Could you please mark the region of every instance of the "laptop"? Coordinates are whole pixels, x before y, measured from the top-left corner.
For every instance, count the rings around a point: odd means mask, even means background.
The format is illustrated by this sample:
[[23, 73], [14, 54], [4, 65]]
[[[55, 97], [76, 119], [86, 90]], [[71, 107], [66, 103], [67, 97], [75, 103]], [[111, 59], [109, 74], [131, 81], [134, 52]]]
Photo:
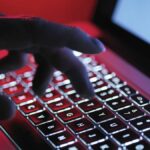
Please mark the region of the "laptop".
[[85, 99], [80, 97], [73, 88], [69, 80], [64, 74], [59, 71], [55, 71], [53, 79], [46, 91], [45, 95], [41, 97], [35, 96], [31, 89], [33, 76], [35, 69], [35, 65], [31, 62], [21, 69], [7, 74], [0, 74], [0, 88], [1, 92], [9, 96], [15, 104], [17, 108], [16, 116], [12, 120], [8, 121], [2, 122], [0, 128], [1, 145], [5, 143], [6, 147], [0, 147], [0, 149], [6, 149], [11, 150], [16, 149], [20, 150], [33, 149], [41, 149], [45, 150], [49, 149], [68, 150], [110, 150], [146, 150], [150, 149], [150, 75], [149, 55], [150, 43], [150, 22], [149, 11], [150, 1], [148, 0], [139, 1], [135, 0], [102, 0], [97, 2], [97, 7], [93, 18], [93, 22], [102, 33], [100, 38], [106, 45], [107, 51], [98, 55], [87, 55], [75, 52], [75, 55], [84, 63], [88, 70], [89, 78], [94, 87], [95, 95], [94, 99]]

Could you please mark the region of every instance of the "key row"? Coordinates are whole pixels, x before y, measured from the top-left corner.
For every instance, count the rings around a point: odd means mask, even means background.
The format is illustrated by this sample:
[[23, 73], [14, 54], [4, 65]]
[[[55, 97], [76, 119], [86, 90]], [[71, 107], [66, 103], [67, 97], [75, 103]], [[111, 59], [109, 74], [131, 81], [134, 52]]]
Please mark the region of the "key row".
[[[29, 118], [30, 120], [34, 120], [34, 123], [41, 123], [37, 120], [35, 119], [39, 118], [37, 119], [43, 119], [45, 121], [50, 121], [46, 123], [38, 126], [38, 129], [46, 135], [53, 135], [54, 132], [55, 134], [65, 130], [64, 127], [59, 122], [55, 120], [49, 115], [44, 112], [43, 115], [40, 111], [39, 114], [34, 114], [30, 115]], [[122, 125], [120, 120], [114, 119], [100, 124], [100, 126], [104, 129], [109, 133], [115, 133], [115, 131], [118, 131], [124, 129], [125, 127], [122, 122]], [[68, 124], [68, 127], [73, 131], [76, 133], [81, 132], [83, 130], [87, 130], [93, 128], [93, 124], [92, 123], [90, 124], [88, 120], [84, 119], [85, 120], [78, 120], [75, 122]], [[61, 112], [59, 116], [63, 121], [64, 122], [68, 122], [68, 118], [74, 119], [79, 117], [80, 118], [82, 114], [79, 115], [76, 110], [71, 110], [73, 111], [67, 111], [62, 113]], [[83, 141], [85, 140], [84, 135], [85, 137], [85, 132], [84, 134], [80, 134], [82, 135], [81, 138]], [[107, 137], [100, 139], [100, 141], [103, 141]], [[86, 139], [87, 144], [88, 143], [88, 139]], [[53, 131], [51, 130], [49, 129], [53, 129]], [[94, 135], [92, 136], [96, 136], [98, 135]], [[115, 134], [114, 134], [115, 136], [117, 135]], [[35, 115], [37, 116], [36, 118]], [[93, 134], [93, 129], [92, 132]], [[56, 142], [55, 144], [57, 145]], [[32, 106], [31, 108], [33, 108]], [[67, 116], [67, 120], [66, 118]], [[88, 123], [88, 127], [87, 125]], [[46, 126], [47, 124], [47, 128]], [[97, 137], [96, 139], [98, 139]], [[50, 117], [47, 117], [48, 116]]]
[[[111, 108], [114, 112], [115, 111], [122, 117], [126, 120], [130, 120], [140, 116], [144, 115], [144, 112], [142, 111], [138, 108], [130, 103], [126, 98], [122, 97], [118, 97], [111, 100], [107, 101], [106, 102], [107, 106]], [[74, 94], [69, 95], [70, 98], [75, 97], [74, 101], [82, 101], [82, 103], [79, 103], [78, 106], [84, 113], [89, 113], [90, 111], [94, 111], [100, 109], [102, 109], [104, 106], [102, 102], [96, 98], [91, 99], [93, 100], [83, 99], [85, 100], [81, 99], [78, 98], [76, 93], [72, 93]], [[72, 103], [68, 100], [62, 97], [57, 97], [56, 94], [53, 98], [53, 99], [50, 98], [50, 102], [52, 100], [52, 102], [47, 104], [48, 107], [54, 112], [56, 112], [62, 110], [66, 108], [70, 108], [72, 107]], [[35, 97], [30, 93], [28, 92], [12, 97], [12, 98], [17, 105], [23, 105], [23, 103], [31, 101], [31, 102], [35, 101]], [[147, 108], [147, 112], [148, 110], [148, 106], [150, 105], [146, 105], [145, 108]]]
[[[139, 117], [144, 116], [144, 114], [141, 110], [134, 106], [131, 106], [129, 102], [125, 99], [120, 97], [119, 98], [108, 101], [106, 101], [106, 104], [114, 110], [116, 110], [119, 115], [124, 119], [128, 121], [128, 120], [132, 120]], [[24, 115], [28, 115], [34, 113], [38, 111], [43, 111], [43, 106], [37, 101], [35, 99], [30, 93], [25, 94], [27, 95], [22, 95], [14, 96], [13, 98], [17, 105], [18, 104], [20, 100], [22, 105], [26, 101], [29, 103], [20, 107], [21, 111]], [[93, 118], [92, 117], [92, 113], [88, 116], [91, 116], [91, 117], [96, 123], [99, 122], [97, 118], [96, 119], [97, 109], [98, 110], [102, 109], [103, 107], [102, 103], [100, 103], [100, 101], [95, 98], [95, 99], [78, 104], [78, 107], [85, 113], [89, 113], [93, 111], [96, 111]], [[83, 117], [82, 116], [82, 114], [78, 110], [74, 108], [73, 109], [59, 113], [58, 116], [63, 122], [66, 122], [71, 121], [75, 119]], [[67, 108], [71, 108], [72, 104], [66, 99], [61, 99], [61, 101], [54, 102], [47, 105], [53, 112], [57, 112], [57, 111], [66, 109]], [[107, 111], [103, 112], [102, 113], [104, 118], [108, 118], [112, 115], [108, 115]], [[119, 110], [119, 109], [123, 107], [125, 109]], [[106, 112], [107, 116], [104, 115]], [[145, 129], [144, 127], [143, 132]], [[103, 119], [100, 120], [103, 121]], [[131, 124], [133, 124], [132, 121]], [[30, 100], [30, 104], [29, 102]]]
[[[96, 87], [98, 87], [94, 90], [96, 90], [96, 95], [104, 101], [106, 100], [106, 101], [111, 99], [119, 97], [120, 95], [117, 91], [112, 88], [107, 88], [109, 87], [107, 83], [101, 79], [92, 84]], [[130, 97], [136, 104], [143, 106], [143, 109], [149, 112], [149, 107], [149, 101], [141, 95], [139, 94], [137, 94]], [[52, 99], [52, 100], [58, 98], [62, 97], [61, 93], [58, 92], [58, 91], [51, 87], [48, 88], [51, 89], [48, 93], [47, 91], [46, 93], [42, 98], [43, 101], [48, 102]], [[15, 84], [17, 85], [13, 85], [7, 88], [4, 88], [3, 90], [6, 94], [10, 95], [14, 94], [13, 95], [23, 92], [24, 88], [21, 84]], [[68, 93], [74, 91], [72, 85], [70, 84], [59, 86], [60, 89], [66, 93]], [[133, 89], [129, 88], [130, 87], [123, 86], [122, 88], [128, 93], [133, 93]], [[12, 79], [8, 78], [8, 82], [9, 82], [12, 83], [13, 83], [15, 79], [12, 80]], [[69, 96], [75, 101], [72, 96], [71, 94], [67, 96]], [[12, 78], [14, 77], [9, 76]], [[114, 101], [113, 105], [115, 103]], [[144, 105], [148, 105], [148, 106], [146, 106]], [[121, 102], [124, 100], [120, 101]], [[3, 78], [2, 76], [1, 78]], [[79, 96], [78, 97], [79, 99]]]
[[[109, 110], [105, 108], [102, 107], [104, 107], [100, 101], [96, 99], [92, 99], [94, 100], [87, 101], [77, 105], [84, 113], [91, 113], [89, 115], [94, 121], [94, 122], [98, 123], [101, 121], [109, 119], [114, 118], [114, 117], [110, 111], [109, 113]], [[141, 111], [141, 110], [134, 106], [131, 106], [126, 101], [125, 99], [115, 99], [117, 100], [112, 100], [107, 102], [108, 106], [112, 107], [114, 111], [116, 108], [118, 109], [122, 107], [125, 109], [117, 111], [117, 113], [118, 114], [125, 120], [132, 120], [141, 116], [144, 116], [144, 112]], [[62, 112], [58, 114], [58, 117], [62, 119], [63, 122], [67, 122], [77, 118], [81, 118], [82, 116], [81, 112], [76, 109], [77, 108], [72, 108], [70, 107], [73, 105], [66, 99], [61, 99], [60, 101], [54, 102], [47, 105], [53, 112], [58, 112], [61, 110], [65, 110], [66, 108], [70, 108], [70, 110]], [[28, 115], [36, 112], [37, 111], [43, 111], [43, 107], [32, 95], [28, 93], [26, 96], [22, 95], [16, 96], [13, 97], [13, 100], [18, 104], [20, 103], [17, 101], [20, 101], [25, 104], [21, 106], [20, 107], [21, 112], [25, 115]], [[124, 108], [126, 106], [130, 106], [131, 107]], [[29, 102], [26, 105], [25, 101]], [[92, 113], [89, 112], [95, 111], [97, 111]], [[121, 103], [119, 102], [120, 100], [121, 102]]]

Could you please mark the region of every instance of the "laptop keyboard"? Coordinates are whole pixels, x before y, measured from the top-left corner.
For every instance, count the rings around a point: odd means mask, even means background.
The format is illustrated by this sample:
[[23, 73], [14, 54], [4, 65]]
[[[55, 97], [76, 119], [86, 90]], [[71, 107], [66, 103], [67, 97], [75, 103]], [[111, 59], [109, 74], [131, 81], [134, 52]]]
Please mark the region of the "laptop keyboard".
[[89, 99], [81, 98], [76, 92], [72, 86], [69, 79], [64, 74], [59, 71], [55, 71], [53, 80], [49, 85], [44, 96], [40, 97], [34, 95], [31, 89], [32, 85], [33, 76], [35, 69], [34, 64], [28, 65], [15, 72], [7, 74], [0, 74], [0, 91], [10, 96], [16, 105], [17, 108], [22, 114], [54, 149], [66, 150], [95, 149], [103, 150], [108, 149], [134, 149], [141, 150], [150, 148], [150, 101], [130, 86], [129, 86], [127, 82], [120, 79], [115, 73], [108, 70], [104, 64], [98, 64], [96, 61], [89, 57], [82, 56], [80, 58], [83, 63], [87, 66], [90, 80], [93, 85], [95, 92], [95, 98]]

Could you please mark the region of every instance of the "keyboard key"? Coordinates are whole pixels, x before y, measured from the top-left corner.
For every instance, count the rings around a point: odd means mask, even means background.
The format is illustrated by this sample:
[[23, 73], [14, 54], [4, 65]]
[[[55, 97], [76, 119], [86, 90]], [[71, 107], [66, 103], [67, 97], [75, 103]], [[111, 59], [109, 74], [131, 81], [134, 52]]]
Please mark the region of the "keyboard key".
[[120, 130], [127, 128], [127, 126], [121, 121], [117, 118], [111, 120], [101, 123], [100, 122], [100, 126], [108, 133], [113, 133]]
[[62, 96], [57, 90], [54, 89], [49, 92], [45, 93], [45, 95], [40, 98], [45, 102], [52, 102], [58, 100], [59, 100], [63, 97]]
[[65, 84], [58, 86], [60, 90], [61, 90], [65, 93], [68, 94], [74, 91], [74, 89], [72, 85], [73, 84]]
[[103, 76], [106, 76], [112, 73], [107, 69], [103, 67], [103, 69], [99, 70], [98, 73], [99, 73]]
[[100, 79], [92, 83], [93, 87], [94, 87], [95, 91], [96, 92], [104, 90], [108, 88], [108, 84], [102, 79]]
[[131, 106], [131, 107], [123, 109], [123, 110], [118, 111], [118, 114], [121, 116], [126, 120], [131, 120], [136, 118], [137, 117], [145, 115], [144, 114], [144, 112], [143, 112], [138, 108], [134, 106]]
[[58, 117], [61, 118], [62, 121], [65, 122], [71, 121], [75, 119], [80, 118], [82, 117], [82, 113], [76, 108], [72, 108], [72, 109], [62, 112], [58, 114]]
[[61, 71], [57, 70], [55, 70], [55, 72], [53, 74], [54, 77], [57, 77], [63, 74]]
[[0, 86], [4, 88], [6, 88], [10, 86], [11, 85], [16, 85], [17, 82], [16, 79], [9, 75], [1, 74], [0, 75]]
[[136, 91], [134, 89], [127, 85], [124, 86], [120, 88], [120, 89], [124, 95], [129, 96], [134, 95], [132, 94], [136, 94]]
[[[82, 59], [80, 59], [82, 62], [83, 63], [86, 65], [91, 64], [89, 63], [93, 62], [92, 58], [87, 56], [81, 56], [80, 58]], [[80, 56], [76, 55], [74, 55], [78, 57]]]
[[55, 91], [55, 88], [49, 84], [45, 91], [45, 95], [46, 94], [53, 91], [54, 89]]
[[92, 65], [91, 63], [92, 67], [92, 70], [95, 72], [97, 72], [103, 69], [103, 66], [102, 65], [98, 65], [97, 62], [92, 61]]
[[20, 93], [24, 91], [24, 87], [20, 84], [15, 84], [17, 85], [13, 86], [3, 89], [4, 92], [9, 95], [15, 95]]
[[143, 117], [136, 119], [130, 122], [138, 131], [144, 131], [150, 129], [150, 117], [148, 116], [143, 116]]
[[93, 128], [94, 126], [90, 121], [85, 118], [82, 118], [82, 119], [69, 123], [68, 125], [72, 130], [75, 134], [89, 129]]
[[28, 87], [31, 87], [32, 86], [33, 76], [28, 76], [30, 77], [23, 77], [22, 80]]
[[21, 105], [26, 103], [27, 102], [31, 101], [35, 101], [35, 98], [31, 93], [27, 92], [25, 93], [20, 94], [16, 96], [14, 96], [12, 97], [13, 101], [18, 105], [20, 104]]
[[48, 104], [48, 106], [53, 112], [57, 112], [63, 109], [65, 109], [70, 107], [73, 105], [66, 99], [60, 99], [62, 100], [58, 101]]
[[74, 103], [78, 103], [79, 101], [79, 103], [83, 101], [87, 101], [87, 99], [81, 98], [79, 94], [75, 93], [71, 93], [73, 94], [69, 94], [68, 96]]
[[143, 95], [137, 94], [132, 96], [131, 97], [132, 101], [134, 101], [137, 105], [142, 106], [143, 106], [149, 103], [149, 100], [142, 96]]
[[104, 101], [110, 100], [116, 98], [118, 98], [119, 97], [119, 93], [114, 89], [113, 88], [109, 88], [103, 91], [97, 92], [96, 91], [96, 95], [102, 99]]
[[150, 114], [150, 104], [149, 104], [145, 106], [144, 105], [144, 109]]
[[119, 87], [123, 85], [124, 85], [124, 83], [119, 77], [115, 76], [112, 78], [108, 79], [115, 87]]
[[150, 141], [150, 130], [144, 132], [144, 136]]
[[79, 134], [79, 136], [85, 144], [94, 144], [96, 142], [100, 141], [104, 141], [106, 137], [105, 136], [102, 132], [97, 129], [92, 129], [94, 130], [88, 131], [84, 133]]
[[117, 150], [117, 145], [113, 144], [115, 143], [109, 140], [106, 140], [106, 141], [93, 145], [92, 146], [93, 150]]
[[73, 144], [72, 144], [68, 146], [67, 146], [59, 149], [62, 150], [86, 150], [88, 149], [82, 146], [84, 145], [80, 145], [82, 144], [78, 142]]
[[117, 111], [115, 110], [119, 110], [126, 107], [131, 105], [131, 104], [128, 100], [123, 97], [119, 97], [119, 98], [114, 99], [106, 102], [107, 104], [111, 109]]
[[111, 119], [115, 117], [112, 113], [112, 112], [105, 108], [102, 108], [104, 109], [94, 112], [93, 112], [87, 115], [91, 118], [93, 118], [91, 119], [95, 121], [94, 122], [98, 123], [106, 120]]
[[93, 78], [97, 78], [97, 76], [94, 72], [90, 70], [89, 72], [88, 70], [88, 76], [91, 80]]
[[98, 109], [102, 109], [102, 104], [99, 102], [101, 101], [99, 101], [95, 98], [92, 99], [86, 102], [80, 103], [82, 104], [78, 104], [78, 105], [83, 111], [83, 112], [87, 113], [91, 111], [96, 111]]
[[64, 130], [64, 126], [61, 124], [56, 120], [49, 122], [38, 126], [39, 131], [45, 136], [46, 136], [58, 133], [59, 132]]
[[24, 77], [31, 76], [33, 73], [33, 69], [31, 68], [32, 67], [28, 65], [23, 67], [22, 68], [17, 70], [16, 72], [15, 70], [15, 74], [18, 76], [22, 76]]
[[52, 80], [53, 83], [57, 85], [60, 84], [65, 83], [63, 82], [70, 83], [69, 79], [63, 74], [55, 76], [54, 76]]
[[127, 146], [127, 149], [130, 150], [148, 150], [150, 147], [150, 143], [146, 143], [148, 142], [141, 140], [143, 141], [140, 141], [129, 146]]
[[139, 137], [138, 134], [137, 134], [130, 129], [127, 129], [127, 130], [119, 132], [120, 133], [113, 134], [113, 137], [121, 144], [128, 145], [133, 143], [139, 141]]
[[75, 142], [75, 138], [70, 132], [66, 131], [63, 132], [55, 135], [53, 135], [48, 137], [48, 138], [55, 146], [56, 147], [62, 147], [66, 145], [68, 145]]
[[90, 70], [88, 72], [88, 77], [90, 78], [94, 78], [98, 76], [95, 74], [96, 73]]
[[33, 102], [32, 103], [21, 106], [20, 107], [21, 112], [22, 111], [24, 115], [28, 115], [35, 112], [40, 111], [44, 110], [43, 109], [42, 105], [37, 101]]
[[29, 118], [32, 122], [34, 125], [38, 125], [44, 123], [48, 121], [52, 121], [54, 119], [51, 114], [46, 111], [42, 111], [44, 112], [37, 113], [29, 116]]

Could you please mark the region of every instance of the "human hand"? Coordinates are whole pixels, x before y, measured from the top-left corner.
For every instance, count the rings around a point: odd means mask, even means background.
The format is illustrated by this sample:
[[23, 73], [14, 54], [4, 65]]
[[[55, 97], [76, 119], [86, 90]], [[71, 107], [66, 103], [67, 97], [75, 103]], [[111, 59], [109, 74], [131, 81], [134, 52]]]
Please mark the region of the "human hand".
[[9, 55], [0, 61], [0, 73], [4, 73], [15, 70], [21, 67], [27, 63], [27, 53], [31, 53], [33, 54], [38, 65], [34, 78], [33, 83], [33, 89], [36, 94], [41, 95], [45, 90], [49, 82], [55, 68], [59, 69], [67, 75], [73, 84], [75, 88], [80, 95], [85, 97], [89, 97], [93, 96], [93, 90], [87, 75], [86, 70], [81, 62], [72, 54], [72, 50], [76, 50], [85, 53], [97, 53], [101, 52], [104, 48], [103, 44], [99, 41], [89, 36], [85, 33], [79, 29], [59, 24], [49, 22], [45, 20], [37, 18], [14, 18], [0, 17], [0, 49], [9, 49]]
[[98, 53], [104, 50], [104, 47], [102, 43], [96, 39], [89, 36], [85, 33], [79, 29], [73, 27], [69, 27], [64, 25], [53, 23], [47, 21], [39, 18], [22, 18], [4, 17], [0, 17], [0, 49], [7, 49], [9, 52], [8, 56], [0, 60], [0, 73], [4, 73], [16, 70], [23, 66], [27, 63], [27, 53], [32, 53], [38, 66], [36, 72], [34, 76], [33, 85], [33, 91], [38, 95], [42, 95], [47, 87], [50, 80], [53, 74], [54, 68], [60, 70], [68, 76], [76, 91], [83, 97], [93, 97], [94, 93], [93, 87], [89, 81], [86, 69], [82, 63], [73, 55], [72, 50], [74, 50], [85, 53], [93, 54]]

